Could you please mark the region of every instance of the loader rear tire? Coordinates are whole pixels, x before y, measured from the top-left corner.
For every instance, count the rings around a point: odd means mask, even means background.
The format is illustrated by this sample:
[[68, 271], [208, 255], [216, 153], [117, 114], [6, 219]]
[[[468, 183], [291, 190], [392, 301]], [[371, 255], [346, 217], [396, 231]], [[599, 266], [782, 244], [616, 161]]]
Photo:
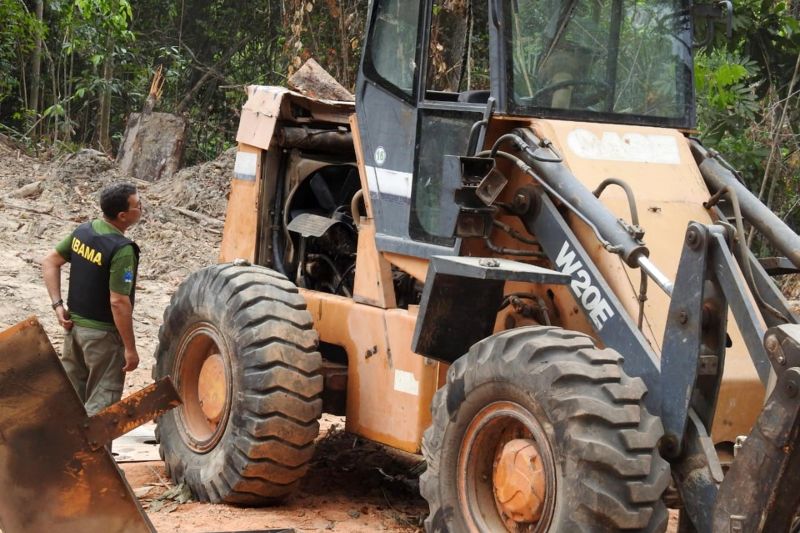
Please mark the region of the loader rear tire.
[[529, 327], [506, 331], [477, 343], [448, 369], [446, 384], [435, 395], [432, 405], [433, 424], [424, 434], [422, 450], [428, 465], [420, 480], [420, 491], [431, 507], [424, 526], [428, 532], [499, 531], [563, 532], [664, 531], [669, 517], [661, 496], [671, 480], [669, 464], [658, 455], [657, 444], [664, 431], [660, 419], [650, 414], [641, 403], [647, 389], [641, 379], [627, 376], [621, 366], [622, 358], [615, 350], [596, 348], [591, 338], [583, 334], [551, 327]]
[[306, 471], [313, 454], [322, 406], [321, 356], [317, 350], [318, 338], [304, 300], [294, 284], [278, 273], [262, 267], [225, 264], [209, 267], [194, 273], [179, 287], [165, 312], [159, 334], [154, 379], [170, 375], [184, 403], [160, 417], [157, 426], [161, 451], [170, 475], [176, 483], [186, 483], [198, 500], [248, 505], [261, 505], [282, 500], [291, 494]]

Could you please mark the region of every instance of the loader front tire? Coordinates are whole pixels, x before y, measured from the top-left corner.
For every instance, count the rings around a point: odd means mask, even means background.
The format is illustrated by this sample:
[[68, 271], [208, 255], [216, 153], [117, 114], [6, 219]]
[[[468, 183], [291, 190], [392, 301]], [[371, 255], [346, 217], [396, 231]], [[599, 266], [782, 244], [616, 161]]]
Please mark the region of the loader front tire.
[[184, 403], [160, 417], [157, 426], [161, 452], [170, 475], [176, 483], [186, 483], [198, 500], [249, 505], [258, 505], [282, 500], [291, 494], [306, 471], [314, 451], [322, 405], [321, 357], [317, 350], [318, 337], [302, 297], [294, 284], [278, 273], [262, 267], [225, 264], [209, 267], [194, 273], [179, 287], [165, 312], [159, 334], [154, 379], [170, 375]]
[[664, 531], [669, 516], [661, 498], [670, 481], [670, 467], [655, 448], [663, 432], [660, 419], [651, 415], [641, 403], [647, 389], [641, 379], [627, 376], [621, 366], [622, 358], [615, 350], [596, 348], [591, 338], [583, 334], [551, 327], [529, 327], [506, 331], [477, 343], [448, 369], [446, 384], [435, 395], [432, 406], [433, 424], [424, 434], [423, 451], [428, 466], [420, 481], [420, 491], [431, 507], [425, 526], [428, 532], [507, 531], [555, 532]]

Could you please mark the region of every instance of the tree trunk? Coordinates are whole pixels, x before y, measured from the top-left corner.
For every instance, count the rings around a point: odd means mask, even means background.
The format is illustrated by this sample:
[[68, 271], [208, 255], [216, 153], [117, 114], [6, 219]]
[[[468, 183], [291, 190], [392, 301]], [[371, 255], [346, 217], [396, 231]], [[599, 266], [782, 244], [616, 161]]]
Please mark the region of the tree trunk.
[[100, 93], [99, 104], [99, 122], [97, 128], [97, 145], [99, 149], [107, 153], [111, 153], [110, 130], [110, 122], [111, 96], [110, 85], [113, 74], [113, 40], [110, 34], [106, 39], [106, 54], [103, 65], [103, 77], [104, 83]]
[[[47, 57], [48, 70], [51, 87], [50, 86], [52, 106], [59, 104], [59, 92], [57, 84], [56, 66], [53, 58], [49, 54]], [[54, 112], [52, 123], [51, 137], [54, 147], [59, 139], [59, 114]], [[46, 135], [47, 131], [44, 125], [44, 121], [40, 126], [42, 132]]]
[[456, 0], [450, 3], [440, 0], [436, 3], [440, 8], [433, 17], [429, 49], [428, 84], [427, 89], [453, 92], [457, 92], [462, 70], [468, 67], [462, 63], [465, 36], [468, 28], [468, 12], [466, 0]]
[[[30, 92], [28, 106], [36, 115], [39, 110], [39, 88], [41, 81], [41, 65], [42, 37], [41, 32], [37, 31], [37, 35], [31, 61], [31, 80], [29, 88]], [[35, 9], [37, 20], [41, 26], [43, 19], [43, 0], [36, 0]], [[36, 136], [35, 130], [32, 135]]]
[[[72, 95], [73, 85], [74, 59], [74, 52], [70, 52], [69, 57], [69, 63], [68, 68], [65, 60], [65, 72], [66, 94]], [[68, 99], [66, 103], [65, 118], [67, 121], [67, 125], [65, 128], [65, 136], [64, 141], [68, 142], [72, 140], [72, 137], [75, 132], [72, 128], [72, 99]]]
[[352, 87], [350, 76], [349, 57], [350, 49], [348, 36], [345, 21], [346, 17], [345, 6], [341, 0], [339, 2], [340, 52], [342, 60], [341, 77], [341, 82], [343, 86], [347, 88]]

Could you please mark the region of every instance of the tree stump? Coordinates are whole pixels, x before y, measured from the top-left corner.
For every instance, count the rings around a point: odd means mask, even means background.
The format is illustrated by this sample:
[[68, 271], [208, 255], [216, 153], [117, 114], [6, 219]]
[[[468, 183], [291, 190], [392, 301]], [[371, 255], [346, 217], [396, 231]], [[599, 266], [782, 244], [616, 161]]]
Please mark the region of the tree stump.
[[188, 134], [188, 122], [182, 117], [167, 113], [149, 112], [145, 106], [145, 113], [132, 113], [129, 117], [125, 132], [117, 156], [117, 162], [121, 171], [126, 174], [142, 180], [153, 181], [170, 177], [180, 168], [183, 158], [186, 138]]

